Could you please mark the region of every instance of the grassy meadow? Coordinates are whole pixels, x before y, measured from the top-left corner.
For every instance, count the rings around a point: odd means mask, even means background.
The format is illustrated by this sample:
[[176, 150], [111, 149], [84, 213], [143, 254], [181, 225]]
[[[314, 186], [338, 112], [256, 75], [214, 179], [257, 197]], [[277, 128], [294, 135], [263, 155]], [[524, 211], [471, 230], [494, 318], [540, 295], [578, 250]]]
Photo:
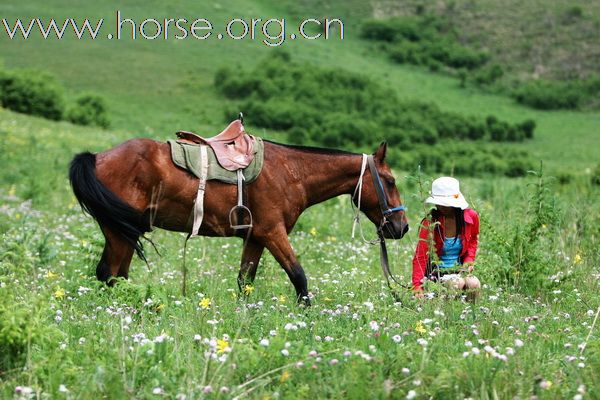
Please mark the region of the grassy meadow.
[[[177, 130], [191, 130], [208, 135], [226, 126], [224, 110], [231, 106], [213, 87], [214, 73], [223, 66], [250, 69], [264, 56], [277, 50], [252, 41], [144, 41], [8, 39], [0, 35], [0, 66], [7, 69], [33, 68], [52, 73], [64, 87], [67, 101], [84, 92], [98, 93], [108, 101], [111, 129], [86, 127], [0, 110], [0, 398], [31, 399], [161, 398], [174, 399], [303, 399], [307, 398], [394, 399], [589, 399], [600, 398], [599, 281], [600, 187], [591, 180], [600, 161], [597, 145], [600, 129], [600, 111], [539, 111], [520, 106], [508, 97], [471, 88], [461, 88], [456, 78], [379, 58], [357, 32], [362, 20], [394, 5], [384, 1], [374, 8], [357, 1], [313, 2], [229, 1], [225, 3], [147, 1], [118, 4], [38, 0], [0, 5], [0, 18], [112, 18], [118, 8], [129, 18], [202, 17], [222, 21], [242, 15], [246, 18], [340, 16], [347, 22], [345, 40], [287, 41], [282, 47], [303, 62], [362, 73], [396, 91], [401, 98], [430, 102], [445, 110], [471, 116], [494, 114], [510, 123], [532, 118], [538, 124], [533, 140], [509, 145], [527, 151], [542, 167], [522, 178], [487, 177], [459, 178], [466, 197], [482, 217], [480, 245], [475, 272], [484, 285], [476, 303], [432, 284], [425, 299], [415, 300], [408, 291], [398, 288], [399, 298], [394, 300], [382, 277], [377, 248], [351, 238], [353, 213], [347, 195], [306, 210], [289, 238], [306, 272], [314, 304], [307, 309], [296, 306], [293, 287], [277, 262], [265, 251], [254, 285], [245, 288], [247, 297], [239, 295], [236, 281], [242, 242], [234, 238], [195, 238], [188, 244], [188, 296], [181, 295], [183, 234], [155, 230], [149, 234], [160, 254], [147, 246], [148, 265], [134, 258], [129, 279], [109, 288], [95, 280], [95, 267], [105, 243], [96, 223], [79, 208], [66, 179], [68, 164], [76, 152], [103, 150], [138, 135], [166, 141]], [[392, 270], [405, 284], [410, 282], [412, 257], [428, 185], [437, 174], [414, 170], [394, 171], [412, 229], [402, 241], [388, 242]], [[266, 138], [285, 141], [283, 132], [253, 129], [251, 114], [246, 116], [247, 131]], [[579, 2], [591, 22], [598, 18], [598, 7]], [[522, 11], [524, 24], [539, 10], [532, 5]], [[365, 224], [366, 237], [375, 237], [375, 230]], [[566, 8], [564, 2], [555, 2], [557, 12]]]

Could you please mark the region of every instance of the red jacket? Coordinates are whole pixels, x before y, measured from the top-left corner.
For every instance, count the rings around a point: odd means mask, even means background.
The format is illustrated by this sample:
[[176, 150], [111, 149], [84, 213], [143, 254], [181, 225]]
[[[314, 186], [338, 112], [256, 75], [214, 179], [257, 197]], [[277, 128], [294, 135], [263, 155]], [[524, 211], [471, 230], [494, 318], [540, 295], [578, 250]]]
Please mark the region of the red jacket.
[[[475, 261], [478, 244], [479, 224], [479, 217], [476, 211], [468, 208], [464, 210], [464, 218], [465, 222], [464, 231], [459, 235], [463, 246], [460, 255], [461, 264], [467, 263]], [[420, 289], [422, 281], [426, 273], [427, 266], [429, 261], [429, 246], [428, 242], [429, 230], [428, 228], [430, 223], [428, 219], [424, 219], [421, 223], [421, 227], [419, 233], [419, 239], [413, 260], [413, 268], [412, 281], [414, 289]], [[444, 218], [442, 215], [439, 220], [439, 228], [434, 228], [434, 239], [436, 251], [438, 257], [442, 255], [444, 231]]]

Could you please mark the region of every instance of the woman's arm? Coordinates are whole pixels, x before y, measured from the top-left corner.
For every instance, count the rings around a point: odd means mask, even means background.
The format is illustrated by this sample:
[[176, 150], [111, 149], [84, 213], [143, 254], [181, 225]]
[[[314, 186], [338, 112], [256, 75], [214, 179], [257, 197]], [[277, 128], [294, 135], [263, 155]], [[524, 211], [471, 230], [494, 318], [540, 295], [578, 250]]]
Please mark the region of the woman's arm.
[[425, 275], [429, 259], [429, 227], [430, 221], [426, 219], [421, 222], [419, 233], [419, 238], [413, 260], [412, 282], [414, 290], [422, 290], [421, 287], [422, 282]]
[[472, 222], [468, 240], [467, 250], [463, 260], [463, 264], [473, 264], [475, 260], [478, 247], [479, 223], [479, 219], [478, 215], [474, 210], [470, 210], [471, 214]]

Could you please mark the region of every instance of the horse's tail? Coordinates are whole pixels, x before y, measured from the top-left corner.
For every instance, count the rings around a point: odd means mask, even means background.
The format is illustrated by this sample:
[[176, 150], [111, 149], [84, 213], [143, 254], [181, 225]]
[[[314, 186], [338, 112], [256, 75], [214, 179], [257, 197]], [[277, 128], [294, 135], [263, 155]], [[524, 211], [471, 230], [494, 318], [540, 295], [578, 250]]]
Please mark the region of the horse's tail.
[[92, 216], [102, 226], [106, 226], [119, 235], [131, 245], [142, 260], [146, 261], [143, 245], [140, 240], [144, 233], [150, 230], [150, 225], [148, 220], [145, 216], [123, 201], [99, 181], [96, 175], [96, 154], [85, 152], [75, 156], [70, 165], [69, 178], [74, 193], [83, 210]]

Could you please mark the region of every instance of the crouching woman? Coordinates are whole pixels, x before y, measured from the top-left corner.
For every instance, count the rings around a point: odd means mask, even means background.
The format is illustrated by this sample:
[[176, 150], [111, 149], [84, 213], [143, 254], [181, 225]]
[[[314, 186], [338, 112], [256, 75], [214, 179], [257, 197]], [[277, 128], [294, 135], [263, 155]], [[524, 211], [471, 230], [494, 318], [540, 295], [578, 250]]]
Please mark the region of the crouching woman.
[[[419, 239], [413, 261], [413, 269], [412, 280], [415, 296], [419, 297], [423, 296], [422, 284], [427, 280], [442, 282], [448, 287], [456, 289], [469, 291], [471, 300], [476, 298], [480, 287], [480, 281], [472, 275], [478, 246], [479, 224], [479, 216], [475, 210], [468, 208], [468, 204], [461, 192], [458, 180], [451, 177], [442, 177], [433, 181], [430, 196], [426, 199], [426, 203], [435, 205], [430, 214], [422, 221], [419, 233]], [[463, 277], [456, 272], [467, 272], [467, 276]], [[429, 251], [435, 251], [433, 258]]]

